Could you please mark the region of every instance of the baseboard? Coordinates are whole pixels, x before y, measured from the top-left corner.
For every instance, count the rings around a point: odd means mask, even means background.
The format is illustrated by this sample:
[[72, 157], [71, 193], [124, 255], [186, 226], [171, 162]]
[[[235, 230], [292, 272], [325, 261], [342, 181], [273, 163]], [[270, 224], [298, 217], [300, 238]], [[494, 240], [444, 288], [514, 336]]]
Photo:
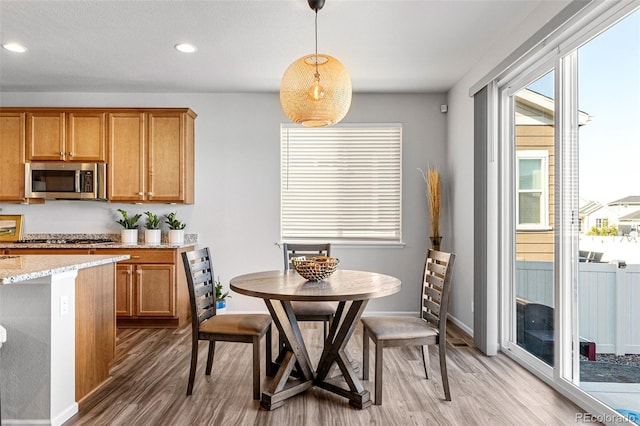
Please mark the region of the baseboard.
[[40, 425], [55, 426], [61, 426], [68, 420], [76, 414], [78, 413], [78, 404], [74, 402], [74, 403], [61, 412], [55, 417], [50, 419], [2, 419], [1, 424], [4, 425], [17, 425], [24, 426], [29, 425], [36, 426]]
[[464, 323], [455, 317], [448, 313], [447, 317], [449, 321], [450, 321], [467, 334], [472, 338], [474, 337], [473, 329], [469, 327]]
[[75, 402], [61, 412], [54, 418], [50, 421], [52, 426], [62, 425], [73, 416], [78, 413], [79, 407], [78, 403]]

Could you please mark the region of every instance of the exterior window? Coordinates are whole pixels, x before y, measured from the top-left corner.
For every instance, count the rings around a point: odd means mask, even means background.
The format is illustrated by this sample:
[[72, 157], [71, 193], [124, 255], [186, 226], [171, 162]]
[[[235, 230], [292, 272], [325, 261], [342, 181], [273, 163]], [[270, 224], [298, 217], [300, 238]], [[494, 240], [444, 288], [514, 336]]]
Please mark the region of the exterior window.
[[608, 227], [608, 218], [597, 218], [596, 221], [596, 227], [600, 229], [607, 227]]
[[331, 127], [311, 128], [282, 124], [281, 129], [281, 240], [286, 241], [305, 241], [397, 243], [401, 241], [401, 174], [402, 128], [400, 124], [343, 124]]
[[535, 229], [548, 228], [548, 190], [549, 180], [548, 151], [516, 151], [517, 163], [517, 198], [516, 202], [517, 222], [518, 229]]

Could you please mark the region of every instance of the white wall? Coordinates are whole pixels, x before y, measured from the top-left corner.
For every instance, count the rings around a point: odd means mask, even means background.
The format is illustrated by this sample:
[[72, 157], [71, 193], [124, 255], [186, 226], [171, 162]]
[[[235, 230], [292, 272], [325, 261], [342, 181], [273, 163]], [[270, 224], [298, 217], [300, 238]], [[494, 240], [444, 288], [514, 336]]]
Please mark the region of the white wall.
[[[279, 125], [287, 120], [281, 110], [277, 93], [245, 94], [69, 93], [1, 93], [1, 106], [159, 107], [191, 107], [198, 115], [196, 122], [196, 161], [195, 204], [191, 206], [149, 205], [134, 205], [71, 201], [49, 201], [42, 205], [0, 204], [3, 214], [25, 214], [24, 233], [60, 232], [64, 233], [117, 232], [120, 227], [115, 222], [117, 207], [132, 212], [152, 211], [159, 214], [177, 211], [178, 217], [187, 222], [186, 232], [199, 234], [200, 246], [210, 246], [214, 257], [215, 272], [225, 284], [235, 275], [266, 269], [281, 269], [283, 261], [281, 251], [275, 244], [279, 239]], [[341, 259], [341, 268], [370, 270], [395, 275], [403, 281], [403, 289], [399, 294], [370, 302], [368, 312], [418, 312], [419, 285], [428, 237], [427, 207], [423, 181], [417, 169], [434, 165], [440, 168], [446, 181], [448, 174], [445, 163], [446, 115], [440, 112], [440, 105], [445, 103], [445, 94], [355, 94], [345, 122], [401, 122], [403, 127], [403, 225], [404, 247], [335, 247], [334, 254]], [[265, 310], [261, 300], [235, 294], [229, 302], [229, 311]], [[450, 247], [450, 225], [447, 218], [443, 222], [445, 250]], [[448, 218], [449, 211], [445, 204], [442, 217]]]
[[473, 235], [474, 209], [473, 178], [474, 174], [473, 155], [474, 150], [473, 127], [473, 99], [469, 95], [469, 89], [476, 83], [566, 6], [567, 2], [545, 1], [531, 13], [524, 22], [514, 22], [511, 28], [505, 28], [503, 34], [475, 67], [448, 92], [447, 102], [449, 106], [447, 129], [447, 168], [451, 176], [447, 190], [450, 195], [448, 209], [451, 219], [451, 235], [452, 243], [450, 247], [457, 254], [455, 267], [450, 310], [452, 316], [459, 320], [467, 331], [473, 331], [473, 313], [471, 309], [473, 298], [474, 270]]

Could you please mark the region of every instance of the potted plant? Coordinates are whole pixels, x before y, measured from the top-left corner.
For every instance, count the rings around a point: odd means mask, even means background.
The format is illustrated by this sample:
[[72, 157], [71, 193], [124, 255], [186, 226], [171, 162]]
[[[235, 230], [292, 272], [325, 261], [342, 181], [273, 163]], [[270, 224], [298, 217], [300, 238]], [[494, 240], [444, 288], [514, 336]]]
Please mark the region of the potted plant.
[[125, 229], [121, 229], [121, 242], [124, 244], [137, 244], [138, 240], [138, 221], [142, 214], [136, 214], [130, 218], [126, 211], [122, 209], [118, 209], [118, 213], [119, 211], [123, 218], [116, 221]]
[[232, 298], [228, 291], [223, 292], [223, 286], [219, 280], [214, 281], [215, 285], [215, 289], [216, 311], [226, 310], [226, 298]]
[[184, 240], [184, 229], [187, 225], [176, 218], [176, 214], [177, 213], [173, 212], [164, 216], [167, 218], [166, 223], [169, 227], [169, 244], [183, 244]]
[[145, 224], [144, 238], [146, 244], [156, 245], [161, 243], [161, 238], [160, 221], [157, 215], [155, 215], [149, 211], [143, 213], [147, 216]]

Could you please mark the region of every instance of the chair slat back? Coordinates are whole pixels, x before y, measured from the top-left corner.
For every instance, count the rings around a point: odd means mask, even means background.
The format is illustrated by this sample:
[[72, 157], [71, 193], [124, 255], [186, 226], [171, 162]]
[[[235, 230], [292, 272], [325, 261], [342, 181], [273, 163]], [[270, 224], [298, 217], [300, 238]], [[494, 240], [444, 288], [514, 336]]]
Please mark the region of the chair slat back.
[[215, 301], [215, 286], [213, 280], [213, 272], [211, 261], [210, 251], [208, 247], [201, 249], [182, 253], [182, 258], [186, 275], [191, 308], [192, 326], [193, 332], [197, 334], [200, 324], [216, 314]]
[[284, 263], [284, 270], [292, 269], [291, 258], [301, 256], [317, 256], [322, 255], [327, 256], [331, 256], [331, 244], [329, 243], [308, 244], [288, 243], [283, 243]]
[[446, 318], [448, 310], [449, 298], [452, 280], [451, 278], [455, 256], [454, 254], [429, 249], [424, 267], [422, 291], [422, 308], [421, 317], [439, 330], [440, 335], [445, 335], [446, 331]]

